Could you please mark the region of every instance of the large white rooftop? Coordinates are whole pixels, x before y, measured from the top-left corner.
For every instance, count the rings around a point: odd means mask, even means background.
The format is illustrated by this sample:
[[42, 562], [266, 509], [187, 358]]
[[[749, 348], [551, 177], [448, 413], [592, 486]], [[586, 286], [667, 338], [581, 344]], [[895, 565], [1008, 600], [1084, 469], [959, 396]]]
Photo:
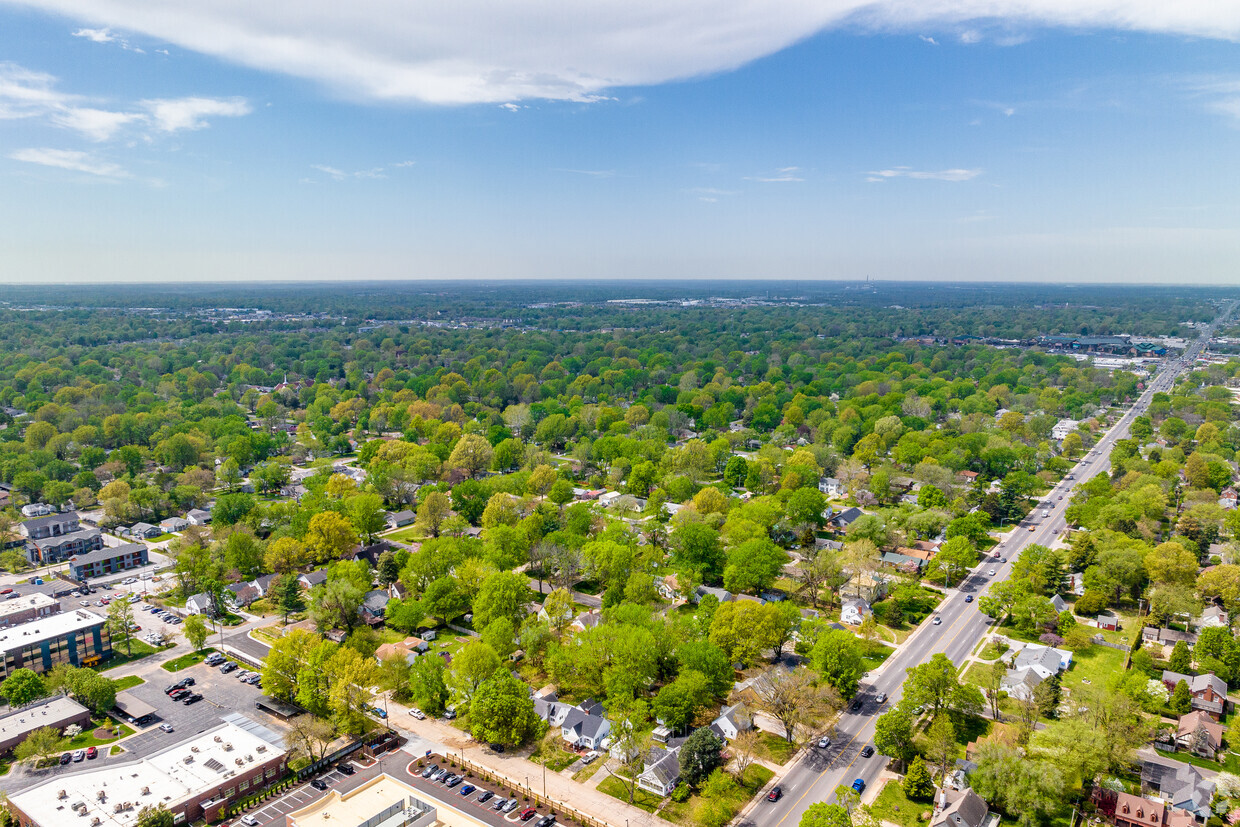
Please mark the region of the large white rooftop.
[[16, 739], [20, 739], [33, 730], [46, 726], [57, 726], [62, 722], [70, 720], [86, 711], [86, 708], [66, 695], [58, 695], [42, 702], [17, 709], [0, 717], [0, 743], [6, 743]]
[[38, 592], [12, 599], [0, 600], [0, 624], [7, 622], [6, 618], [25, 611], [43, 609], [58, 605], [58, 601], [45, 594]]
[[42, 827], [59, 827], [63, 824], [98, 824], [104, 827], [132, 827], [143, 806], [161, 804], [174, 811], [181, 803], [206, 793], [228, 778], [237, 776], [284, 753], [275, 733], [235, 713], [220, 725], [138, 761], [54, 777], [42, 784], [11, 797], [12, 803]]
[[104, 622], [104, 617], [79, 609], [74, 611], [57, 614], [16, 625], [0, 630], [0, 652], [6, 652], [39, 642], [52, 639], [91, 628]]

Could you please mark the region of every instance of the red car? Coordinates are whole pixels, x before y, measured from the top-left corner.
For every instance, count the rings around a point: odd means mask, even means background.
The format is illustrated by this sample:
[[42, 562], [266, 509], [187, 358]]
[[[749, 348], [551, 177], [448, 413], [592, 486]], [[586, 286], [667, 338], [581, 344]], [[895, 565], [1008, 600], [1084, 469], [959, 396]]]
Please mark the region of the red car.
[[531, 807], [528, 807], [520, 813], [520, 821], [527, 821], [534, 817], [537, 813], [535, 808]]
[[86, 759], [95, 759], [98, 753], [97, 748], [93, 746], [86, 749]]

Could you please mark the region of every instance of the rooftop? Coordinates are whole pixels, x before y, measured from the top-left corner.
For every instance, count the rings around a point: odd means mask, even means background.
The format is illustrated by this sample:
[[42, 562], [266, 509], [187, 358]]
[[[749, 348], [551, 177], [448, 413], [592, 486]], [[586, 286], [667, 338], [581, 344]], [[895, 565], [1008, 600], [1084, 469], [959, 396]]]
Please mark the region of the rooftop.
[[83, 706], [66, 695], [59, 695], [42, 702], [16, 709], [0, 718], [0, 743], [21, 739], [31, 731], [46, 726], [52, 726], [87, 711]]
[[5, 652], [45, 640], [54, 639], [64, 635], [74, 633], [88, 629], [105, 622], [103, 617], [84, 610], [80, 610], [53, 615], [10, 627], [0, 630], [0, 652]]
[[352, 790], [343, 794], [333, 789], [326, 796], [302, 809], [288, 814], [287, 823], [292, 827], [352, 827], [366, 824], [378, 816], [389, 817], [411, 806], [422, 813], [432, 812], [434, 808], [420, 799], [414, 788], [386, 774], [381, 774]]
[[0, 601], [0, 624], [6, 623], [6, 617], [33, 609], [37, 610], [45, 607], [58, 606], [59, 602], [44, 593], [32, 593], [15, 599]]
[[128, 554], [145, 551], [147, 546], [137, 543], [127, 543], [116, 546], [103, 548], [74, 555], [69, 558], [72, 563], [78, 565], [87, 565], [116, 558]]
[[[142, 806], [162, 804], [173, 810], [184, 801], [215, 787], [224, 779], [283, 754], [279, 736], [240, 715], [232, 714], [220, 725], [138, 761], [106, 766], [56, 777], [12, 797], [12, 802], [34, 821], [44, 825], [63, 825], [74, 811], [91, 818], [80, 823], [91, 824], [96, 818], [107, 827], [132, 827]], [[132, 808], [115, 811], [117, 804], [133, 803]]]

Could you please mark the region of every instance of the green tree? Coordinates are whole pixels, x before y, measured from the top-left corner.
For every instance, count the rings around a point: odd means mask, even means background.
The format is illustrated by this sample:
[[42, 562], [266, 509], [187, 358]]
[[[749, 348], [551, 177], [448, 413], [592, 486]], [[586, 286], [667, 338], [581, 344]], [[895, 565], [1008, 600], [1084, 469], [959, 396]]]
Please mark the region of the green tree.
[[328, 578], [325, 583], [315, 587], [310, 593], [310, 615], [317, 629], [321, 632], [339, 628], [351, 633], [360, 618], [359, 611], [364, 599], [364, 592], [354, 583], [344, 578]]
[[882, 754], [889, 756], [902, 765], [906, 763], [913, 754], [914, 735], [912, 714], [900, 704], [884, 713], [876, 720], [874, 740], [876, 749]]
[[112, 600], [108, 607], [106, 625], [107, 630], [114, 645], [123, 642], [127, 655], [132, 656], [132, 643], [134, 620], [133, 605], [126, 599]]
[[928, 755], [935, 765], [942, 782], [945, 786], [948, 773], [954, 762], [957, 751], [954, 727], [949, 716], [945, 715], [938, 715], [932, 722], [926, 733], [929, 745], [928, 750]]
[[470, 604], [470, 597], [455, 577], [445, 576], [437, 579], [430, 583], [423, 594], [422, 603], [429, 613], [450, 624], [469, 610]]
[[503, 665], [496, 652], [487, 644], [479, 640], [471, 640], [460, 650], [452, 662], [449, 675], [451, 686], [457, 696], [466, 703], [470, 702], [483, 682], [489, 680]]
[[850, 698], [855, 694], [858, 683], [865, 670], [862, 658], [862, 644], [852, 633], [845, 630], [831, 630], [820, 636], [812, 651], [810, 660], [813, 667], [821, 676], [845, 698]]
[[182, 631], [193, 650], [198, 651], [204, 647], [210, 631], [202, 615], [189, 615], [185, 620]]
[[48, 688], [42, 677], [28, 668], [20, 668], [13, 671], [0, 685], [0, 695], [4, 696], [10, 705], [16, 707], [30, 703], [49, 694]]
[[447, 495], [438, 491], [431, 491], [422, 500], [418, 507], [417, 514], [417, 524], [424, 531], [429, 533], [433, 537], [438, 537], [441, 528], [450, 515], [451, 511], [451, 501]]
[[275, 604], [282, 614], [284, 625], [288, 624], [290, 615], [304, 610], [305, 604], [302, 587], [298, 578], [292, 572], [279, 575], [273, 579], [269, 587], [269, 592]]
[[436, 656], [416, 658], [409, 672], [409, 691], [412, 698], [425, 713], [432, 715], [438, 715], [444, 710], [450, 695], [445, 679], [446, 667], [443, 660]]
[[369, 493], [361, 493], [349, 498], [345, 503], [349, 521], [367, 545], [372, 543], [375, 535], [384, 530], [386, 526], [386, 517], [382, 497], [377, 494]]
[[471, 701], [468, 717], [473, 736], [480, 741], [515, 746], [537, 737], [543, 724], [535, 712], [528, 686], [505, 669], [497, 669], [491, 677], [480, 684]]
[[917, 755], [910, 766], [902, 785], [903, 791], [908, 798], [917, 801], [929, 801], [933, 796], [934, 787], [931, 777], [924, 761], [921, 756]]
[[1190, 652], [1186, 643], [1182, 640], [1177, 642], [1173, 648], [1169, 661], [1169, 667], [1170, 671], [1184, 674], [1190, 672], [1192, 664]]
[[529, 601], [531, 595], [527, 576], [516, 572], [497, 572], [490, 575], [483, 581], [473, 602], [474, 628], [483, 629], [498, 618], [507, 618], [516, 627], [525, 616], [525, 606]]
[[135, 823], [135, 827], [174, 827], [174, 814], [161, 803], [156, 805], [146, 805], [139, 810]]
[[809, 806], [802, 815], [798, 827], [852, 827], [852, 820], [848, 810], [838, 804], [829, 804], [825, 802], [817, 802]]
[[703, 708], [711, 700], [711, 692], [707, 679], [702, 673], [691, 670], [681, 672], [675, 680], [662, 687], [654, 698], [652, 709], [657, 718], [677, 732], [692, 723], [699, 709]]
[[716, 769], [722, 766], [722, 756], [723, 742], [708, 728], [702, 727], [691, 733], [682, 746], [679, 756], [682, 779], [692, 787], [696, 788]]
[[334, 511], [325, 511], [311, 516], [304, 542], [307, 551], [313, 560], [322, 563], [340, 559], [358, 544], [358, 537], [352, 525], [341, 515]]
[[1186, 714], [1191, 710], [1191, 702], [1192, 698], [1190, 688], [1185, 680], [1180, 680], [1176, 685], [1171, 697], [1168, 702], [1168, 707], [1174, 712], [1181, 715]]
[[68, 749], [69, 739], [62, 736], [58, 730], [52, 727], [42, 727], [34, 730], [20, 743], [14, 748], [14, 757], [17, 761], [37, 763], [50, 758]]
[[688, 522], [682, 525], [672, 534], [672, 543], [678, 564], [700, 571], [708, 578], [717, 578], [722, 575], [725, 559], [718, 532], [703, 523]]

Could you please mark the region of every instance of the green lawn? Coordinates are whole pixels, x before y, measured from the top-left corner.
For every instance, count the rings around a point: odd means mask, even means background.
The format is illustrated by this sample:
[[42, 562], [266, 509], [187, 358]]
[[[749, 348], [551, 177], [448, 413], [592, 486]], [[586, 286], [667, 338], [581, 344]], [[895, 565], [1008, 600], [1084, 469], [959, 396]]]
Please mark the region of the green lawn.
[[786, 763], [796, 751], [795, 745], [788, 743], [786, 739], [770, 732], [762, 731], [754, 754], [761, 759], [782, 765]]
[[932, 811], [934, 802], [915, 802], [907, 798], [898, 780], [888, 780], [878, 797], [870, 807], [870, 813], [878, 819], [907, 827], [917, 827], [920, 823], [919, 814]]
[[422, 529], [412, 525], [398, 529], [390, 533], [382, 535], [384, 539], [390, 540], [403, 543], [414, 543], [421, 542], [424, 538], [424, 533]]
[[1066, 688], [1077, 687], [1087, 682], [1092, 685], [1104, 684], [1108, 679], [1122, 671], [1127, 653], [1104, 646], [1094, 645], [1087, 649], [1074, 653], [1072, 667], [1062, 676], [1062, 686]]
[[[110, 670], [141, 659], [161, 651], [142, 640], [134, 639], [128, 645], [123, 643], [114, 643], [113, 658], [97, 667], [99, 671]], [[133, 654], [126, 654], [126, 649], [130, 650]]]
[[208, 647], [202, 650], [188, 653], [184, 655], [169, 660], [160, 665], [162, 669], [171, 672], [175, 672], [202, 662], [210, 654], [215, 651], [212, 647]]
[[[91, 725], [70, 741], [69, 749], [73, 750], [85, 748], [92, 746], [102, 746], [133, 734], [134, 730], [128, 726], [105, 719], [91, 720]], [[101, 727], [109, 727], [116, 733], [113, 737], [99, 739], [94, 736], [94, 731]]]
[[[752, 764], [746, 769], [742, 783], [736, 789], [735, 793], [724, 800], [733, 816], [775, 775], [767, 768], [757, 764]], [[684, 802], [670, 801], [659, 814], [661, 818], [674, 824], [700, 824], [696, 816], [704, 800], [702, 796], [693, 794]]]
[[885, 645], [877, 643], [865, 643], [862, 658], [863, 663], [868, 672], [875, 669], [885, 661], [895, 650]]
[[[627, 803], [629, 799], [629, 791], [626, 784], [614, 775], [611, 775], [598, 784], [597, 789], [619, 800]], [[648, 791], [638, 788], [635, 792], [633, 805], [653, 814], [662, 800]]]
[[548, 732], [530, 755], [530, 760], [536, 763], [544, 764], [549, 771], [558, 772], [565, 769], [578, 759], [578, 755], [562, 748], [563, 741], [558, 731]]
[[1005, 655], [1009, 650], [1006, 646], [1001, 649], [990, 643], [986, 643], [983, 649], [977, 656], [983, 660], [993, 661]]
[[114, 686], [117, 691], [123, 691], [145, 683], [144, 679], [135, 675], [130, 675], [115, 680]]

